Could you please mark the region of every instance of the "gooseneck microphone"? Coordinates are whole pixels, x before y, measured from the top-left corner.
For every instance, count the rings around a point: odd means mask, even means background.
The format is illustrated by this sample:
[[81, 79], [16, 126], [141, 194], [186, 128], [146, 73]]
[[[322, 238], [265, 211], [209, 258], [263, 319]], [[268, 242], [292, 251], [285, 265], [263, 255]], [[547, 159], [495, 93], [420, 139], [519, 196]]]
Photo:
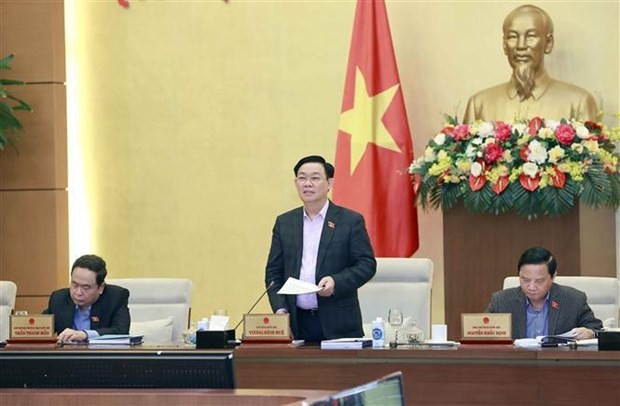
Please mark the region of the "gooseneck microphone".
[[273, 282], [272, 280], [265, 290], [251, 307], [243, 316], [240, 321], [235, 327], [234, 330], [236, 330], [241, 324], [245, 320], [245, 316], [251, 312], [256, 306], [259, 302], [274, 284], [274, 280]]

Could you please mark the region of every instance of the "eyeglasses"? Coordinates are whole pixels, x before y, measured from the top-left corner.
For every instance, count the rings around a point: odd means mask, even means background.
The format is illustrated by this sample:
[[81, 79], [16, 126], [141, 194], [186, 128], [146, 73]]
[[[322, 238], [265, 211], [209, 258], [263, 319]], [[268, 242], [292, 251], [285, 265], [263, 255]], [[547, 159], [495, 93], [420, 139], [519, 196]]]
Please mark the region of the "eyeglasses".
[[305, 177], [307, 176], [299, 176], [295, 178], [295, 181], [299, 184], [303, 185], [307, 183], [309, 180], [310, 184], [315, 185], [321, 182], [324, 178], [317, 176]]

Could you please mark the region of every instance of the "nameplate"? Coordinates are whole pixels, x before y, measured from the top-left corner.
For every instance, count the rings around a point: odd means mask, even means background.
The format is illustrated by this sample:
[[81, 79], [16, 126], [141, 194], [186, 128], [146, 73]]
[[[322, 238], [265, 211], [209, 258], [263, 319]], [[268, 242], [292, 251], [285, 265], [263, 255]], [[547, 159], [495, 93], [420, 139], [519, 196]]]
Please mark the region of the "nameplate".
[[12, 341], [19, 340], [24, 340], [33, 341], [40, 340], [44, 341], [54, 339], [54, 315], [10, 315], [10, 338]]
[[244, 317], [244, 326], [243, 341], [273, 341], [275, 340], [290, 341], [291, 337], [289, 319], [289, 314], [246, 314]]
[[461, 315], [462, 336], [462, 340], [468, 341], [499, 341], [503, 342], [512, 341], [512, 315], [508, 313], [465, 313]]

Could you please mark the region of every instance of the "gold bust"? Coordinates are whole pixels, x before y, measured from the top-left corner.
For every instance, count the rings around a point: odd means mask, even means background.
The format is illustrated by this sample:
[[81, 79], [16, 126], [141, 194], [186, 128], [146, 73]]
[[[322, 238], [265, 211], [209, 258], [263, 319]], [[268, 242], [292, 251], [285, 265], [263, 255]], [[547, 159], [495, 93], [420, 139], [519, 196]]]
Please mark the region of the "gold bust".
[[596, 120], [597, 109], [595, 100], [589, 92], [577, 86], [551, 78], [547, 73], [544, 66], [544, 56], [551, 53], [554, 44], [553, 23], [546, 11], [532, 5], [523, 5], [510, 12], [503, 22], [503, 50], [513, 71], [511, 78], [508, 82], [478, 92], [469, 99], [463, 122], [470, 123], [477, 119], [488, 121], [500, 120], [505, 121], [522, 118], [527, 119], [536, 116], [557, 120], [564, 119]]

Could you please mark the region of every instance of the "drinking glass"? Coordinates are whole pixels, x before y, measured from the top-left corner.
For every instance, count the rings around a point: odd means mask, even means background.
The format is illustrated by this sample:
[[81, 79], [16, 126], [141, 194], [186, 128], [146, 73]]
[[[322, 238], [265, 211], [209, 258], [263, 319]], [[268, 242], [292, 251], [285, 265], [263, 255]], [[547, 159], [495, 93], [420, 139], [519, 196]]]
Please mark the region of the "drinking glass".
[[396, 347], [398, 343], [398, 335], [400, 326], [403, 324], [403, 314], [401, 310], [397, 308], [390, 308], [388, 315], [388, 322], [393, 329], [395, 334], [394, 342], [390, 343], [390, 347]]

